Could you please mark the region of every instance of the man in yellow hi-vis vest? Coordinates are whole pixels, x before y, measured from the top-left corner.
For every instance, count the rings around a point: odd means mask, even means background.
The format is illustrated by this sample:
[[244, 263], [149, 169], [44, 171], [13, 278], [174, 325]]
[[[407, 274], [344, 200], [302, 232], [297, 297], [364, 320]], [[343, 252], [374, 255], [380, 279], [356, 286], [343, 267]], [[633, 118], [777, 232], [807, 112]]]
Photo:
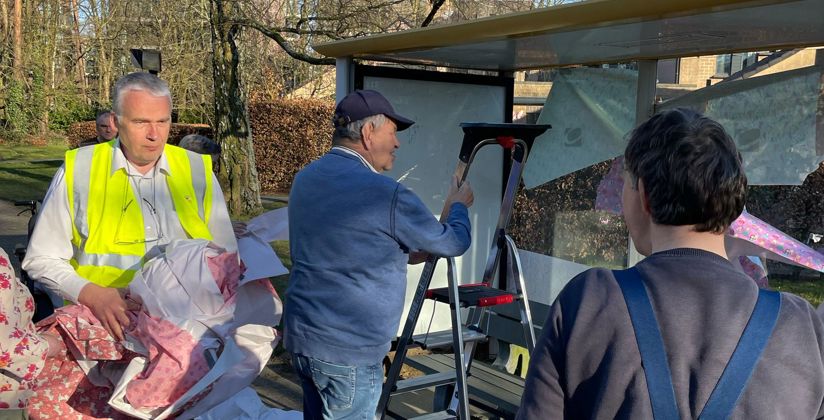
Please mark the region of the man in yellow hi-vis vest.
[[112, 111], [119, 136], [111, 141], [68, 151], [64, 164], [55, 175], [40, 211], [23, 266], [33, 278], [68, 300], [88, 306], [109, 332], [122, 340], [122, 329], [130, 323], [125, 313], [127, 307], [121, 293], [144, 262], [161, 253], [167, 244], [175, 239], [196, 238], [207, 239], [230, 251], [237, 251], [237, 245], [221, 189], [212, 171], [211, 158], [167, 144], [171, 123], [171, 95], [165, 82], [150, 73], [133, 73], [120, 78], [114, 88]]

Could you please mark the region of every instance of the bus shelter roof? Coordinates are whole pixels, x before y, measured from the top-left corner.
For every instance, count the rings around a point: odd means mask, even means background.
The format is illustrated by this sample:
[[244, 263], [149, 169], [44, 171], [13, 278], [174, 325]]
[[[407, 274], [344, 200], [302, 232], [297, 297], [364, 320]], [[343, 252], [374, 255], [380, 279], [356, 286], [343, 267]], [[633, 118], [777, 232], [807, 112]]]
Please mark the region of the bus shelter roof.
[[493, 71], [509, 71], [583, 64], [610, 63], [751, 51], [773, 50], [824, 45], [824, 0], [779, 1], [775, 0], [750, 1], [738, 0], [590, 0], [582, 2], [567, 4], [452, 24], [344, 40], [314, 45], [315, 50], [328, 57], [349, 57], [366, 60]]

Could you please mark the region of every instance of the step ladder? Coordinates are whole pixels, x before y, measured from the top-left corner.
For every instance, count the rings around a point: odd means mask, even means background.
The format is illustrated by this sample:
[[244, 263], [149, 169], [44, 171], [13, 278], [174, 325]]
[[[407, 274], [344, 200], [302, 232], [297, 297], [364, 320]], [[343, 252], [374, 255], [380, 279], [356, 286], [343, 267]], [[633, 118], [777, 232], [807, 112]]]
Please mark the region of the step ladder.
[[[392, 395], [433, 387], [449, 390], [444, 402], [444, 407], [436, 406], [437, 412], [418, 417], [428, 419], [469, 419], [467, 379], [476, 345], [487, 338], [483, 328], [487, 307], [518, 302], [525, 337], [530, 352], [534, 349], [535, 337], [517, 249], [514, 242], [505, 232], [513, 209], [515, 196], [528, 155], [536, 137], [548, 130], [550, 125], [461, 123], [464, 135], [455, 172], [461, 184], [465, 181], [474, 158], [479, 149], [489, 145], [499, 145], [509, 152], [509, 170], [498, 220], [482, 281], [478, 283], [458, 285], [455, 258], [447, 258], [447, 287], [429, 290], [430, 284], [439, 257], [429, 255], [424, 267], [388, 373], [376, 411], [376, 419], [386, 417], [388, 404]], [[455, 355], [455, 370], [399, 381], [400, 372], [410, 347], [436, 348], [451, 345]], [[425, 298], [450, 304], [452, 331], [413, 336]], [[506, 262], [507, 291], [494, 286], [502, 255]], [[468, 308], [466, 325], [462, 320], [461, 308]], [[440, 218], [443, 223], [449, 209], [445, 207]]]

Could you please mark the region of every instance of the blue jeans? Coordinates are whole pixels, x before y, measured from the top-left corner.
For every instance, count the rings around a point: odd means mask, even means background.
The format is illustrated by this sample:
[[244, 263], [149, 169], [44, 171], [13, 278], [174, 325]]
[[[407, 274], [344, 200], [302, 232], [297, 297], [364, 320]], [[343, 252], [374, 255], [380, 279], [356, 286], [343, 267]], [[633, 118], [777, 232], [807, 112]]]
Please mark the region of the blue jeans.
[[303, 391], [303, 401], [304, 419], [374, 419], [383, 384], [383, 371], [381, 361], [371, 365], [359, 365], [351, 366], [332, 363], [298, 354], [293, 354], [293, 365], [301, 380]]

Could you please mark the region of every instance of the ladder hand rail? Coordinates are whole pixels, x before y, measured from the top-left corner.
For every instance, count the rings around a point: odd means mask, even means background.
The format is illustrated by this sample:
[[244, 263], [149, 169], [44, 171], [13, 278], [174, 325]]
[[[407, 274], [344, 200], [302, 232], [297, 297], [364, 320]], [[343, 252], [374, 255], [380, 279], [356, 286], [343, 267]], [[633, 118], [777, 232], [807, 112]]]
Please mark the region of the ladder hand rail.
[[508, 257], [508, 270], [512, 275], [512, 280], [518, 292], [520, 305], [519, 306], [522, 323], [524, 330], [524, 334], [529, 354], [532, 354], [536, 345], [536, 340], [535, 333], [528, 296], [524, 279], [522, 275], [522, 264], [519, 255], [518, 249], [513, 239], [508, 234], [505, 237], [509, 254]]
[[[514, 202], [514, 195], [518, 185], [529, 150], [535, 138], [551, 127], [547, 125], [538, 125], [461, 123], [464, 134], [458, 161], [454, 174], [460, 187], [465, 181], [470, 167], [479, 149], [487, 145], [496, 143], [507, 149], [512, 150], [513, 165], [507, 182], [506, 195], [503, 199], [498, 224], [495, 241], [497, 255], [492, 258], [493, 271], [498, 264], [502, 247], [512, 248], [501, 235], [505, 236], [505, 226], [508, 222]], [[449, 257], [447, 276], [451, 303], [453, 346], [456, 353], [455, 361], [456, 381], [452, 399], [449, 405], [449, 412], [455, 414], [458, 418], [469, 419], [467, 381], [467, 372], [470, 366], [475, 342], [463, 344], [462, 325], [457, 277], [454, 257]], [[396, 384], [408, 350], [421, 310], [426, 293], [430, 285], [439, 256], [428, 255], [400, 339], [376, 409], [376, 417], [383, 419], [387, 412], [388, 403]], [[441, 224], [446, 221], [452, 202], [445, 202], [440, 217]], [[520, 280], [520, 262], [515, 255]]]
[[[396, 350], [394, 359], [387, 374], [387, 379], [383, 386], [381, 395], [376, 410], [376, 418], [383, 419], [386, 414], [389, 399], [399, 376], [420, 314], [426, 292], [431, 282], [439, 257], [435, 255], [428, 254], [416, 291], [409, 309], [403, 331]], [[459, 180], [459, 185], [464, 183], [474, 152], [468, 161], [459, 160], [453, 173]], [[439, 219], [441, 223], [445, 222], [451, 207], [451, 203], [445, 202]]]
[[503, 235], [511, 217], [514, 201], [528, 154], [528, 147], [527, 143], [519, 139], [512, 141], [512, 163], [502, 199], [501, 208], [494, 235], [492, 244], [484, 271], [483, 281], [492, 284], [497, 274], [502, 248], [505, 245]]

